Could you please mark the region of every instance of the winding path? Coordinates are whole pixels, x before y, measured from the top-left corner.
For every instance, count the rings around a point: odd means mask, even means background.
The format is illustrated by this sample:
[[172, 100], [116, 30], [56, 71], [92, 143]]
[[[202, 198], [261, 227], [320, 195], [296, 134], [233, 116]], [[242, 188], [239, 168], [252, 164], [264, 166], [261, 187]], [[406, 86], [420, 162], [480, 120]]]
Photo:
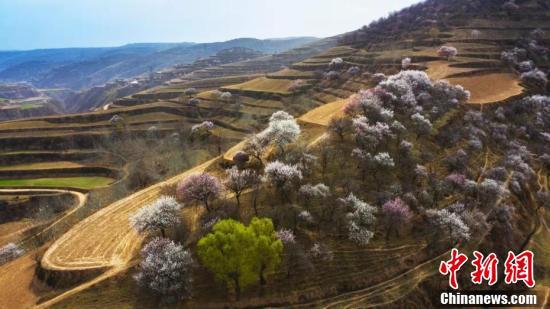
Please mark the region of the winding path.
[[140, 208], [158, 198], [164, 186], [171, 185], [194, 173], [202, 172], [219, 158], [214, 158], [168, 180], [156, 184], [133, 194], [106, 207], [80, 222], [57, 240], [46, 252], [41, 262], [43, 267], [48, 270], [65, 271], [77, 271], [91, 269], [99, 269], [115, 267], [123, 267], [129, 263], [141, 245], [142, 238], [132, 229], [129, 223], [129, 216]]
[[[56, 189], [25, 189], [19, 188], [15, 189], [5, 188], [0, 190], [1, 193], [24, 194], [29, 193], [58, 193], [71, 194], [77, 198], [77, 203], [68, 211], [62, 216], [54, 221], [34, 236], [39, 236], [48, 231], [56, 226], [66, 218], [75, 212], [85, 204], [87, 199], [87, 194], [81, 192], [68, 190]], [[6, 240], [11, 240], [14, 236], [19, 235], [33, 226], [30, 226], [9, 234], [7, 235], [2, 235], [0, 238], [0, 243]]]

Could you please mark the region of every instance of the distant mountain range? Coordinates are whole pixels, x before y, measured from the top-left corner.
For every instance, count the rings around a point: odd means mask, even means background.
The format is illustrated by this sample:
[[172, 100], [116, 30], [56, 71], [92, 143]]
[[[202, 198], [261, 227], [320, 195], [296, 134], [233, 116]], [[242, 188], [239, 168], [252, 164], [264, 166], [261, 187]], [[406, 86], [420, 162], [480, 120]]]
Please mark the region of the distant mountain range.
[[117, 78], [127, 78], [149, 73], [159, 69], [177, 64], [188, 64], [200, 58], [211, 56], [222, 50], [235, 47], [249, 48], [263, 53], [270, 54], [280, 52], [306, 44], [316, 40], [312, 37], [297, 37], [291, 38], [262, 40], [251, 38], [241, 38], [223, 42], [205, 43], [146, 43], [130, 44], [118, 47], [94, 48], [76, 48], [50, 49], [23, 51], [0, 51], [0, 82], [28, 82], [39, 88], [69, 88], [75, 90], [79, 90], [99, 85]]

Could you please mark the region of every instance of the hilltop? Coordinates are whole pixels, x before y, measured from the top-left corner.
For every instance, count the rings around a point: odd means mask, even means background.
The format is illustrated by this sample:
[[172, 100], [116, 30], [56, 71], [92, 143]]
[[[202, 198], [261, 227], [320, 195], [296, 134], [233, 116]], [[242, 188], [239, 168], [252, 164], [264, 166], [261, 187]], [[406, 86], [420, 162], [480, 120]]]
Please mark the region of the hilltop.
[[[446, 280], [436, 270], [454, 246], [470, 256], [473, 251], [494, 252], [504, 261], [507, 251], [535, 251], [536, 291], [548, 301], [550, 240], [548, 236], [550, 103], [548, 80], [550, 12], [549, 1], [429, 0], [399, 11], [353, 32], [321, 40], [272, 55], [255, 54], [249, 50], [222, 50], [216, 55], [159, 72], [167, 78], [160, 84], [98, 105], [93, 112], [0, 122], [0, 185], [5, 186], [5, 204], [27, 210], [0, 225], [7, 233], [1, 244], [15, 242], [28, 252], [0, 267], [0, 292], [15, 281], [21, 284], [13, 291], [0, 293], [1, 305], [14, 306], [14, 294], [27, 306], [68, 308], [79, 307], [181, 306], [206, 308], [237, 307], [346, 307], [437, 308], [438, 292], [449, 287]], [[57, 210], [41, 214], [27, 200], [47, 194]], [[530, 291], [521, 283], [510, 287], [501, 282], [488, 290]], [[155, 262], [173, 258], [182, 263], [165, 263], [173, 276], [165, 276]], [[458, 278], [462, 288], [476, 289], [468, 280], [469, 268]], [[158, 225], [149, 224], [160, 211], [166, 214]], [[248, 59], [232, 57], [244, 51]], [[13, 275], [18, 268], [27, 270]]]

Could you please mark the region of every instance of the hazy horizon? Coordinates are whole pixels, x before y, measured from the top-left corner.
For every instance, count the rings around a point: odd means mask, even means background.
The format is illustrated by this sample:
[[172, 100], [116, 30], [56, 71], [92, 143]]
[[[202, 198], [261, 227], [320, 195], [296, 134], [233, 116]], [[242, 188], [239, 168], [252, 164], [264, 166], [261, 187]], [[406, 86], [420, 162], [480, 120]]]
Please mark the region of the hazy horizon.
[[175, 0], [121, 0], [111, 4], [108, 0], [84, 1], [50, 0], [22, 0], [16, 1], [0, 0], [0, 51], [67, 48], [113, 47], [138, 43], [173, 43], [188, 42], [203, 43], [225, 41], [238, 38], [252, 38], [263, 39], [310, 36], [315, 37], [327, 37], [354, 30], [391, 12], [420, 1], [418, 0], [399, 0], [383, 4], [373, 0], [350, 0], [346, 1], [330, 0], [305, 0], [301, 1], [281, 0], [276, 2], [264, 0], [235, 0], [229, 3], [218, 0], [207, 0], [185, 3]]

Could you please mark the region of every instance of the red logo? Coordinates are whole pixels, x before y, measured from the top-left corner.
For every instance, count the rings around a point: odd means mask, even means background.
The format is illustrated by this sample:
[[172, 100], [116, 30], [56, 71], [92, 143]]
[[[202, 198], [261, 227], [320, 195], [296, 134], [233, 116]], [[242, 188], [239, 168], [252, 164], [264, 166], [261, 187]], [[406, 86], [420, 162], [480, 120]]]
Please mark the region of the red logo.
[[[533, 265], [534, 255], [532, 251], [527, 250], [517, 255], [510, 251], [504, 264], [505, 283], [509, 285], [522, 281], [528, 287], [532, 289], [535, 285]], [[482, 284], [484, 280], [491, 286], [497, 283], [498, 279], [498, 268], [499, 260], [495, 253], [491, 253], [486, 256], [477, 251], [473, 251], [474, 259], [471, 263], [475, 270], [470, 273], [472, 283], [477, 284]], [[451, 251], [451, 258], [447, 261], [441, 261], [439, 268], [439, 272], [443, 275], [449, 275], [449, 286], [453, 289], [458, 289], [457, 274], [463, 265], [467, 262], [468, 258], [465, 254], [459, 253], [458, 250], [453, 248]]]
[[445, 275], [449, 274], [449, 285], [454, 289], [458, 289], [457, 277], [457, 273], [460, 268], [465, 264], [468, 259], [466, 255], [462, 254], [459, 254], [457, 249], [452, 249], [451, 254], [451, 259], [445, 262], [442, 261], [440, 265], [439, 270], [441, 274]]
[[508, 252], [508, 256], [505, 263], [505, 280], [506, 284], [517, 283], [518, 281], [522, 281], [530, 288], [535, 287], [535, 282], [533, 272], [533, 260], [534, 256], [533, 252], [528, 250], [516, 255], [512, 252]]
[[472, 265], [476, 268], [471, 274], [471, 279], [474, 284], [481, 284], [483, 280], [488, 280], [488, 284], [491, 286], [497, 282], [498, 278], [498, 271], [497, 267], [499, 262], [496, 254], [492, 253], [488, 255], [485, 259], [483, 254], [477, 251], [472, 252], [476, 258], [472, 261]]

